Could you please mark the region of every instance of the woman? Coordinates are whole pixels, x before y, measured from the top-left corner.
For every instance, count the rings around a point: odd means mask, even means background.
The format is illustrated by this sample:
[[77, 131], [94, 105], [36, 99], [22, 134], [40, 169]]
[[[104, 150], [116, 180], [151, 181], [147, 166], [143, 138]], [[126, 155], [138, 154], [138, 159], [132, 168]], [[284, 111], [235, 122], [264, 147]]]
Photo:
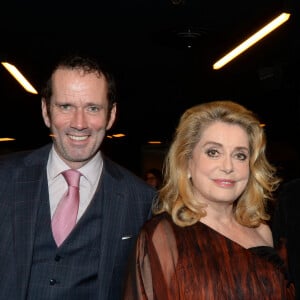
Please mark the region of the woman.
[[254, 114], [239, 104], [229, 101], [215, 101], [190, 108], [182, 116], [165, 163], [165, 182], [159, 193], [159, 199], [153, 210], [155, 216], [144, 225], [138, 238], [133, 262], [131, 264], [124, 299], [159, 299], [163, 300], [190, 299], [243, 299], [294, 299], [294, 286], [288, 281], [284, 251], [284, 245], [279, 249], [274, 249], [271, 231], [267, 223], [270, 218], [266, 210], [267, 204], [279, 183], [275, 170], [266, 159], [265, 151], [266, 143], [264, 131]]

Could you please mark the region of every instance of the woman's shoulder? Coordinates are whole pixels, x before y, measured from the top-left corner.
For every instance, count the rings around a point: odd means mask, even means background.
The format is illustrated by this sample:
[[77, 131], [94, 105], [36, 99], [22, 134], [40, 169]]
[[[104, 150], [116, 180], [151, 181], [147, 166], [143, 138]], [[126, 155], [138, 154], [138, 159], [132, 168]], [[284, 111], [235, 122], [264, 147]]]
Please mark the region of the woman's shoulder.
[[168, 213], [164, 212], [157, 215], [153, 215], [148, 221], [147, 220], [142, 229], [142, 230], [149, 233], [149, 234], [153, 235], [154, 232], [158, 230], [167, 231], [165, 230], [170, 231], [170, 230], [174, 225], [175, 227], [174, 221], [173, 223], [172, 218]]

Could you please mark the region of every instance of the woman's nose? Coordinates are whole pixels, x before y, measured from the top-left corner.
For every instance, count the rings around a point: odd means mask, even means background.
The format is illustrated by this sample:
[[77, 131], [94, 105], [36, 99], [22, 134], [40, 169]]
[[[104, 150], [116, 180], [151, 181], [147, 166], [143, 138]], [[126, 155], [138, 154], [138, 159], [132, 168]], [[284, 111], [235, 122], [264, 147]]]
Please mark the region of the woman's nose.
[[231, 173], [232, 171], [233, 173], [233, 166], [232, 159], [231, 157], [228, 157], [224, 158], [222, 166], [222, 171], [226, 173], [227, 174]]

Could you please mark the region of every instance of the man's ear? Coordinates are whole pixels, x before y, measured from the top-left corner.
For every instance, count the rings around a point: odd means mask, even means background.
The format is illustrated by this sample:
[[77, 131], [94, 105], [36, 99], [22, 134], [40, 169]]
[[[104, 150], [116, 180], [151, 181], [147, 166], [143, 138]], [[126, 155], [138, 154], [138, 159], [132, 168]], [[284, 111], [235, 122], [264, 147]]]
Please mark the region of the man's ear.
[[48, 113], [47, 106], [45, 98], [42, 98], [41, 102], [42, 116], [45, 124], [49, 129], [50, 127], [50, 119]]
[[116, 117], [117, 108], [116, 103], [114, 103], [110, 113], [109, 119], [106, 127], [106, 130], [109, 130], [111, 128], [115, 121]]

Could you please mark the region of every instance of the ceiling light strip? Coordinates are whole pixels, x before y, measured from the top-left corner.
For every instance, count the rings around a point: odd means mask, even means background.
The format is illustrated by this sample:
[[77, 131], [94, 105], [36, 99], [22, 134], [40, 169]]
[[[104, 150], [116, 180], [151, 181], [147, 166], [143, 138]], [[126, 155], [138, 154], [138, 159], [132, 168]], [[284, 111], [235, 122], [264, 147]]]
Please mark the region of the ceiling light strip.
[[289, 13], [282, 13], [272, 21], [258, 31], [243, 42], [238, 46], [228, 53], [223, 57], [215, 63], [213, 65], [213, 69], [217, 70], [221, 68], [236, 57], [256, 43], [267, 35], [274, 30], [280, 26], [284, 23], [289, 19], [290, 15]]
[[39, 94], [38, 93], [36, 90], [22, 74], [15, 66], [7, 62], [1, 62], [1, 63], [6, 69], [19, 83], [27, 92], [35, 94]]

